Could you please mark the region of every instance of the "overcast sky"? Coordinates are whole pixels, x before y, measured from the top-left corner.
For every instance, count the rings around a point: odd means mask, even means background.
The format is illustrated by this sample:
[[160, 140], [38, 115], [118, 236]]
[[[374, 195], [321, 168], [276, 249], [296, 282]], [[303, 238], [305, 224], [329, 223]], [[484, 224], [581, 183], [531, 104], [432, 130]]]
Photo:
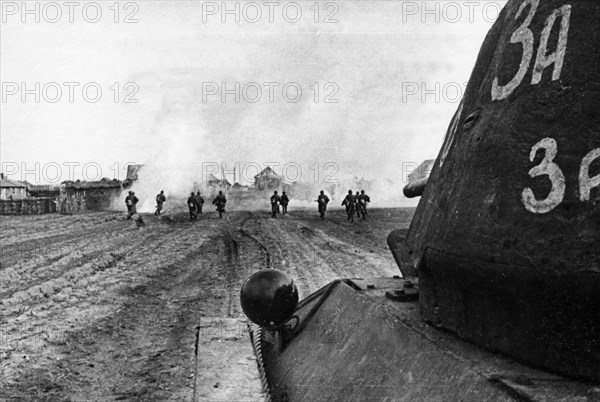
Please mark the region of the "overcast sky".
[[[128, 161], [188, 172], [182, 176], [197, 175], [202, 163], [225, 162], [228, 169], [239, 161], [243, 167], [270, 163], [299, 164], [303, 179], [314, 180], [318, 162], [320, 180], [334, 168], [323, 169], [326, 162], [334, 163], [340, 177], [388, 178], [401, 182], [403, 166], [436, 157], [483, 40], [504, 2], [428, 2], [428, 14], [423, 2], [369, 1], [309, 2], [266, 4], [228, 1], [229, 8], [239, 7], [239, 23], [235, 14], [222, 15], [221, 3], [186, 1], [119, 3], [118, 23], [112, 1], [100, 1], [83, 9], [84, 1], [74, 9], [69, 23], [69, 8], [59, 3], [62, 16], [56, 23], [57, 9], [40, 2], [40, 22], [36, 24], [34, 14], [23, 15], [22, 2], [3, 2], [1, 33], [1, 74], [2, 88], [0, 157], [5, 171], [20, 169], [11, 178], [42, 182], [54, 177], [58, 163], [62, 181], [68, 178], [67, 162], [79, 163], [73, 169], [74, 178], [96, 178], [95, 168], [89, 168], [85, 177], [81, 169], [86, 163], [102, 167], [101, 175], [113, 178]], [[40, 83], [39, 104], [32, 93], [22, 100], [21, 83], [35, 93], [35, 83]], [[23, 167], [33, 171], [37, 162], [41, 169], [23, 178]], [[220, 84], [233, 91], [222, 100]], [[73, 82], [74, 94], [70, 103], [67, 82]], [[92, 104], [97, 86], [103, 91], [99, 100]], [[81, 92], [84, 85], [89, 84], [87, 101]], [[103, 13], [96, 24], [96, 10], [97, 3]], [[124, 103], [125, 96], [134, 93], [130, 98], [138, 103]], [[432, 91], [423, 100], [422, 88]], [[114, 82], [120, 87], [116, 103]], [[62, 89], [62, 96], [57, 99], [56, 86]], [[239, 82], [239, 102], [234, 97]], [[124, 23], [126, 17], [139, 22]], [[247, 177], [256, 173], [246, 168]], [[297, 17], [298, 4], [303, 14]]]

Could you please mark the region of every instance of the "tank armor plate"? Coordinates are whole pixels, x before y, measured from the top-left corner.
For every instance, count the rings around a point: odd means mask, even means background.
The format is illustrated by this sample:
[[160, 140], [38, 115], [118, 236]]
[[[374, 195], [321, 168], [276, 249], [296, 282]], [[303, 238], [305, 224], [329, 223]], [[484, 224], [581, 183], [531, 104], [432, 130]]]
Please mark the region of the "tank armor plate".
[[[291, 333], [265, 333], [260, 340], [268, 382], [273, 401], [323, 400], [368, 401], [388, 400], [401, 401], [447, 401], [451, 400], [474, 401], [565, 401], [600, 397], [600, 391], [597, 387], [523, 365], [503, 355], [490, 352], [460, 339], [448, 331], [441, 331], [421, 320], [417, 301], [407, 302], [394, 301], [385, 295], [406, 288], [404, 278], [344, 279], [335, 281], [301, 301], [296, 313], [298, 321]], [[411, 279], [410, 289], [419, 288], [416, 279]]]

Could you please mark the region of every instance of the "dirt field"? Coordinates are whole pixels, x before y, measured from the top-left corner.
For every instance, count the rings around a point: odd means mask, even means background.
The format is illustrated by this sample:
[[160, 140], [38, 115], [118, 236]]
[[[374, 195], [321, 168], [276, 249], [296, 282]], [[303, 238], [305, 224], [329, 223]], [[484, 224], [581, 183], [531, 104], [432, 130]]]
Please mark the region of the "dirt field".
[[[325, 222], [319, 220], [316, 211], [293, 211], [283, 219], [272, 219], [267, 212], [228, 212], [225, 219], [219, 220], [214, 211], [205, 212], [199, 222], [189, 222], [185, 212], [157, 217], [144, 215], [144, 227], [125, 219], [125, 213], [99, 213], [69, 216], [54, 214], [37, 216], [1, 217], [0, 315], [0, 400], [23, 401], [192, 400], [195, 392], [197, 400], [261, 400], [261, 386], [239, 299], [239, 289], [244, 279], [256, 270], [269, 267], [286, 271], [296, 280], [301, 299], [334, 279], [343, 277], [390, 276], [400, 274], [384, 241], [390, 230], [408, 226], [414, 209], [382, 209], [370, 211], [368, 220], [350, 224], [341, 210], [330, 212]], [[197, 359], [195, 353], [196, 336], [200, 341]]]

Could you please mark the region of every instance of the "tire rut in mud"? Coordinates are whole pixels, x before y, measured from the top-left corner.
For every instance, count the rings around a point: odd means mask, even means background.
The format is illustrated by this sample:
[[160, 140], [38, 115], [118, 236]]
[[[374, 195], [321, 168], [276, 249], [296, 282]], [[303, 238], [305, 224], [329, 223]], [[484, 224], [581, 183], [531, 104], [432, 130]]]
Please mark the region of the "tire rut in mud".
[[238, 276], [237, 273], [240, 269], [238, 243], [229, 232], [224, 232], [222, 235], [222, 239], [224, 246], [224, 250], [226, 257], [225, 265], [226, 266], [224, 275], [227, 283], [227, 316], [233, 318], [236, 310], [234, 301], [236, 295], [235, 289], [237, 285], [237, 280]]
[[254, 236], [249, 233], [244, 227], [247, 222], [251, 220], [256, 220], [255, 218], [251, 217], [244, 219], [240, 226], [239, 232], [241, 235], [246, 237], [252, 241], [263, 251], [265, 260], [265, 264], [264, 268], [271, 268], [272, 264], [272, 256], [270, 251], [268, 247]]
[[239, 317], [241, 313], [241, 307], [239, 303], [239, 293], [243, 281], [254, 272], [261, 269], [271, 268], [271, 252], [268, 247], [244, 230], [244, 225], [250, 218], [245, 218], [238, 227], [231, 227], [221, 230], [221, 239], [223, 246], [223, 275], [226, 280], [227, 286], [227, 317]]

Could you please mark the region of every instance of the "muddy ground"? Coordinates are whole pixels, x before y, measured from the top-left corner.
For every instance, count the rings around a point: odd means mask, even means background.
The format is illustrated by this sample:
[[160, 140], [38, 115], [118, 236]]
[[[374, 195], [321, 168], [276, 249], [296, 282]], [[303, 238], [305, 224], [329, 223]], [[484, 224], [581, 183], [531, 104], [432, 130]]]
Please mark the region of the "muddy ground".
[[[126, 220], [123, 213], [96, 213], [70, 216], [54, 214], [35, 216], [1, 217], [0, 246], [0, 401], [108, 401], [112, 400], [185, 401], [196, 400], [257, 401], [263, 397], [245, 320], [239, 302], [239, 290], [244, 279], [259, 268], [276, 268], [288, 273], [295, 279], [301, 299], [336, 278], [347, 277], [390, 276], [400, 274], [384, 241], [390, 230], [408, 227], [414, 209], [373, 209], [366, 221], [348, 223], [342, 210], [330, 211], [326, 221], [321, 221], [315, 211], [294, 211], [282, 219], [272, 219], [267, 212], [234, 211], [220, 221], [213, 211], [204, 212], [199, 222], [189, 222], [185, 212], [156, 217], [143, 215], [145, 226]], [[197, 336], [199, 347], [197, 356], [194, 351]]]

